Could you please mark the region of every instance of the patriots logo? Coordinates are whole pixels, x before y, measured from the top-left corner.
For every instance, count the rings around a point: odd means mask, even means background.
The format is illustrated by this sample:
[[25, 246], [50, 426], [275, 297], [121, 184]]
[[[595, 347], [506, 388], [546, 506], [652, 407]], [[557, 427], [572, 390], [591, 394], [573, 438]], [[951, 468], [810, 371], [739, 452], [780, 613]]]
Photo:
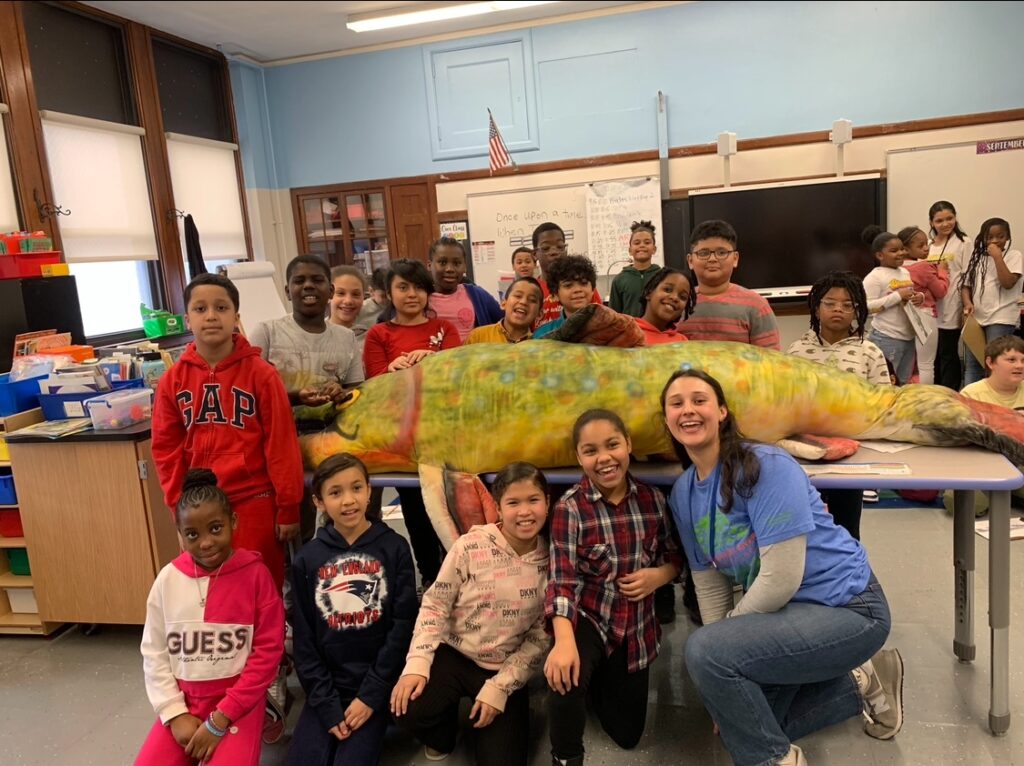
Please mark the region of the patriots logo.
[[380, 580], [348, 580], [323, 589], [324, 593], [348, 593], [353, 595], [360, 599], [368, 606], [375, 597], [376, 592], [380, 585]]
[[315, 592], [315, 601], [325, 623], [333, 630], [363, 629], [381, 620], [387, 593], [387, 581], [382, 561], [365, 553], [346, 552], [320, 566], [317, 573], [318, 581]]

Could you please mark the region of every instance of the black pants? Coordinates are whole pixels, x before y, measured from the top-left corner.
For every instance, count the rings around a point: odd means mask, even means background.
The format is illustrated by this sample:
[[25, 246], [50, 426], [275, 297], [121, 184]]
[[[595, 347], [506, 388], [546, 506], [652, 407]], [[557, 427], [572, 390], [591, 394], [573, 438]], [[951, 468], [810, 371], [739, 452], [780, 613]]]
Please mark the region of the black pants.
[[844, 527], [854, 539], [860, 540], [860, 525], [863, 503], [863, 494], [861, 489], [832, 489], [820, 491], [822, 499], [837, 525]]
[[[443, 642], [437, 648], [432, 665], [430, 678], [421, 696], [409, 703], [407, 713], [397, 719], [398, 723], [428, 747], [448, 754], [454, 750], [459, 726], [458, 716], [460, 700], [465, 697], [474, 699], [486, 681], [494, 676], [496, 672], [486, 670]], [[529, 691], [524, 687], [511, 695], [507, 700], [504, 711], [483, 729], [474, 729], [476, 763], [480, 766], [527, 766], [529, 731]]]
[[409, 535], [412, 551], [424, 586], [431, 584], [437, 577], [443, 558], [443, 549], [426, 511], [419, 487], [397, 488], [404, 521]]
[[643, 734], [646, 719], [648, 696], [649, 667], [631, 674], [627, 668], [627, 650], [624, 644], [616, 648], [610, 656], [605, 657], [605, 645], [595, 627], [586, 618], [580, 616], [574, 633], [580, 660], [579, 684], [564, 695], [552, 691], [549, 696], [549, 725], [553, 756], [562, 760], [584, 755], [583, 737], [586, 720], [586, 705], [588, 693], [603, 728], [621, 748], [630, 749], [637, 745]]
[[962, 375], [961, 362], [958, 349], [960, 334], [960, 330], [938, 328], [938, 343], [935, 362], [934, 377], [935, 384], [944, 386], [959, 392], [961, 387]]

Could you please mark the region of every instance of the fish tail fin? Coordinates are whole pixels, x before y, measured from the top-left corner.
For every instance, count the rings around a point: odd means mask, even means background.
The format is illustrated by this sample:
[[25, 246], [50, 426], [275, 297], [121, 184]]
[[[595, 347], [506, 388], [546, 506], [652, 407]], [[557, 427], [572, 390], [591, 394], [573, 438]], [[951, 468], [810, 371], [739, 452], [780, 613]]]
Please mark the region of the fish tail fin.
[[422, 495], [428, 516], [443, 546], [448, 550], [456, 539], [475, 525], [490, 523], [498, 520], [497, 507], [490, 493], [478, 476], [454, 470], [448, 467], [442, 468], [420, 464], [419, 471]]
[[953, 424], [935, 424], [921, 427], [952, 443], [970, 443], [1002, 454], [1018, 468], [1024, 467], [1024, 413], [996, 405], [986, 403], [958, 395], [959, 403], [966, 406], [968, 413], [962, 422]]

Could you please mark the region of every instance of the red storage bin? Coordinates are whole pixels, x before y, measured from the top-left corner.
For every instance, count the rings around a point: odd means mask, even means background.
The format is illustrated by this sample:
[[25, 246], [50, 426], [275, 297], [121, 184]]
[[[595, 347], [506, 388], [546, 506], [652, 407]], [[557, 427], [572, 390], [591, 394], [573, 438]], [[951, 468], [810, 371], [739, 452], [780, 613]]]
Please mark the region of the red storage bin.
[[49, 252], [27, 253], [12, 255], [0, 255], [0, 279], [11, 279], [29, 277], [39, 277], [43, 275], [42, 269], [43, 265], [60, 263], [60, 253], [56, 251]]
[[20, 513], [18, 509], [0, 509], [0, 536], [10, 538], [23, 537], [24, 533]]

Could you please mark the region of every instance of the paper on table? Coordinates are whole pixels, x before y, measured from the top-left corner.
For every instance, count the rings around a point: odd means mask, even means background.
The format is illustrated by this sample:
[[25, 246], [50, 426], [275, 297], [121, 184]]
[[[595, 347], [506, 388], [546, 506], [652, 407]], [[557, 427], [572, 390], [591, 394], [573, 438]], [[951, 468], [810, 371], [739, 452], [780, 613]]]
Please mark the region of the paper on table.
[[864, 440], [859, 442], [861, 447], [870, 449], [877, 452], [886, 453], [896, 453], [911, 449], [919, 445], [910, 443], [896, 442], [877, 440]]
[[802, 465], [807, 476], [832, 475], [909, 475], [911, 471], [908, 465], [901, 463], [838, 463], [823, 465]]
[[[1010, 522], [1010, 540], [1019, 540], [1024, 539], [1024, 520], [1016, 517], [1011, 517]], [[988, 519], [982, 519], [977, 521], [975, 526], [976, 534], [986, 539], [990, 538], [990, 523]]]

